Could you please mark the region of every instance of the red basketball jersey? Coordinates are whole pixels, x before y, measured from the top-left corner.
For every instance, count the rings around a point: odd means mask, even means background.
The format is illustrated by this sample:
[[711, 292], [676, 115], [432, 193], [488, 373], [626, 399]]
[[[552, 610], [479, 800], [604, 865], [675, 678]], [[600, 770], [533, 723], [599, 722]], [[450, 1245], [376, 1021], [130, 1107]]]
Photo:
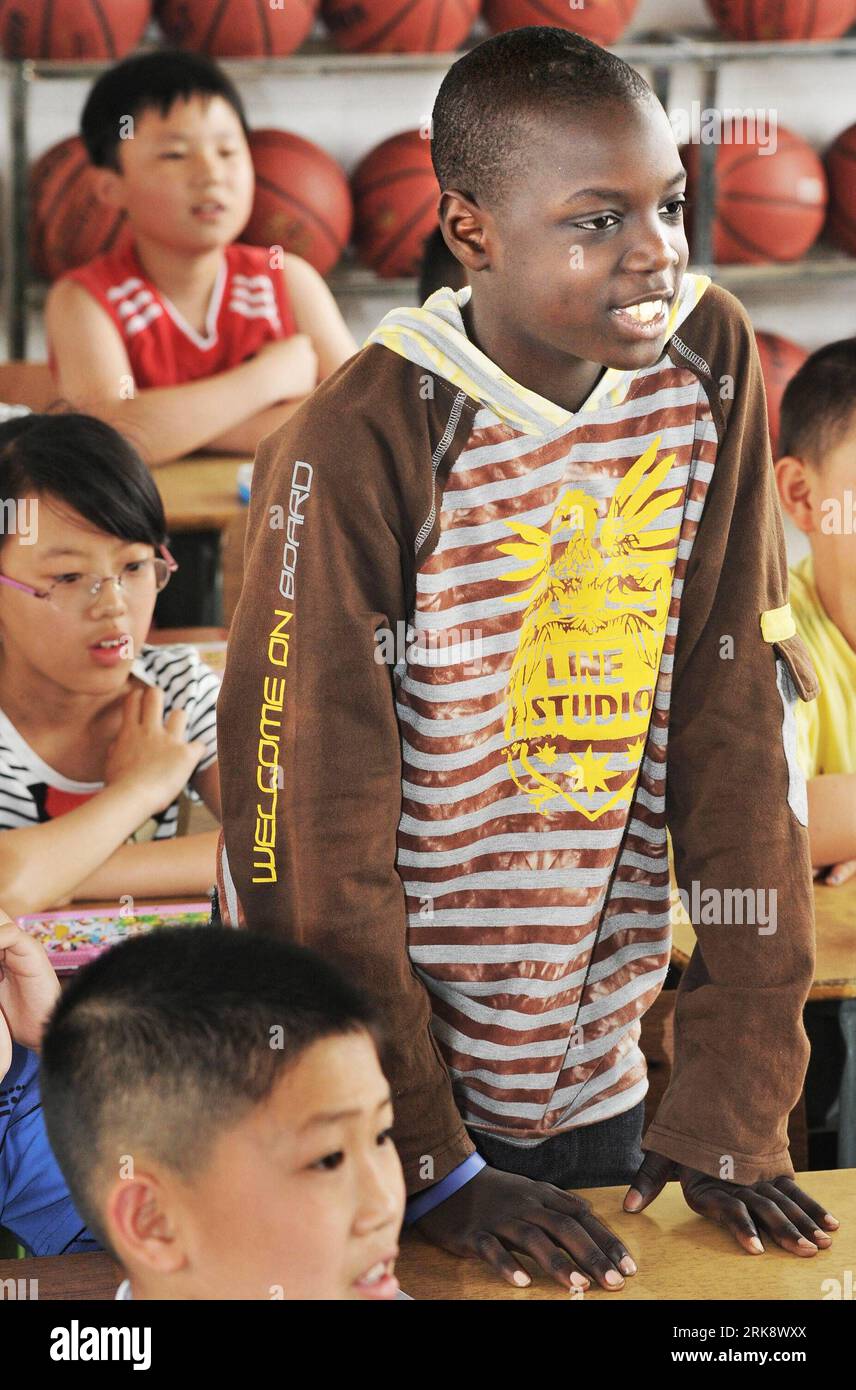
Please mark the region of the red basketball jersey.
[[270, 269], [268, 249], [233, 242], [225, 250], [209, 305], [204, 335], [192, 327], [164, 294], [147, 278], [131, 240], [64, 276], [77, 282], [98, 300], [120, 332], [130, 359], [136, 386], [142, 389], [177, 385], [204, 378], [234, 367], [256, 354], [265, 343], [292, 336], [297, 330], [281, 270]]

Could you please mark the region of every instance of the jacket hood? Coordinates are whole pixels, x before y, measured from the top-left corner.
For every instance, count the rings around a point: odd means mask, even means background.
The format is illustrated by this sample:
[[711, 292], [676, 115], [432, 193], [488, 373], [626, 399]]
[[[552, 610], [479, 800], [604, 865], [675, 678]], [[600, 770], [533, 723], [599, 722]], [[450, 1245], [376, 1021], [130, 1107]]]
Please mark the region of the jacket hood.
[[[398, 308], [387, 313], [363, 344], [379, 343], [412, 362], [446, 379], [450, 384], [487, 407], [516, 430], [535, 435], [550, 432], [573, 419], [573, 413], [513, 380], [468, 338], [461, 311], [473, 292], [469, 285], [457, 291], [447, 286], [436, 291], [418, 308]], [[577, 413], [588, 412], [622, 403], [637, 372], [608, 368]], [[666, 341], [692, 312], [710, 283], [710, 277], [686, 272], [670, 312]]]

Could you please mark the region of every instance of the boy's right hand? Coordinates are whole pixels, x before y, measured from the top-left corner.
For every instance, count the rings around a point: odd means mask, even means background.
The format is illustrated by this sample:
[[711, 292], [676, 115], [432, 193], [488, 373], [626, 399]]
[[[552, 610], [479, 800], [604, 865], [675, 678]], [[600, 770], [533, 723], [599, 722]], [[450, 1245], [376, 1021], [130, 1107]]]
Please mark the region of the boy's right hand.
[[589, 1274], [605, 1289], [613, 1291], [624, 1286], [624, 1274], [636, 1273], [636, 1264], [619, 1238], [592, 1214], [590, 1204], [583, 1198], [552, 1185], [487, 1167], [414, 1224], [430, 1242], [460, 1256], [482, 1259], [511, 1285], [521, 1287], [531, 1283], [531, 1278], [511, 1252], [516, 1251], [527, 1254], [564, 1288], [578, 1290], [590, 1287]]
[[267, 374], [266, 380], [270, 382], [271, 404], [306, 396], [314, 390], [318, 380], [319, 367], [318, 356], [309, 334], [299, 333], [289, 338], [266, 343], [259, 351], [255, 360], [260, 363]]
[[0, 908], [0, 1078], [7, 1072], [11, 1056], [12, 1040], [29, 1049], [38, 1050], [44, 1025], [60, 994], [59, 982], [43, 945], [18, 926]]
[[145, 816], [165, 810], [186, 786], [206, 750], [203, 741], [185, 742], [186, 710], [176, 708], [163, 720], [163, 693], [157, 686], [131, 690], [125, 698], [119, 733], [108, 749], [104, 779], [106, 786], [124, 782], [138, 791], [145, 804]]

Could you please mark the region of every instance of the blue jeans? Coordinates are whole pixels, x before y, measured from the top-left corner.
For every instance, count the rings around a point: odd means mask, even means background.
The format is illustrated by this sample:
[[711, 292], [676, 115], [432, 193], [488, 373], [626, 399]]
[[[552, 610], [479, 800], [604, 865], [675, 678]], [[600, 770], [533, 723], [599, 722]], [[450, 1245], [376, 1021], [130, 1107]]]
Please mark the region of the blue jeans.
[[474, 1129], [468, 1131], [479, 1152], [490, 1166], [568, 1189], [630, 1184], [644, 1156], [640, 1144], [644, 1123], [644, 1100], [635, 1106], [613, 1118], [556, 1134], [534, 1147], [522, 1148], [505, 1142], [502, 1138]]

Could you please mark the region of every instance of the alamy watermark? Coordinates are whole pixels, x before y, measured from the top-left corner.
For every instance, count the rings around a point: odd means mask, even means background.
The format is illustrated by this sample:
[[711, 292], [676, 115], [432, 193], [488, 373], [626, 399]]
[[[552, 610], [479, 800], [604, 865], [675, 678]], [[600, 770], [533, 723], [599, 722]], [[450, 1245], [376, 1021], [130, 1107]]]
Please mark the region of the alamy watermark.
[[466, 628], [419, 630], [399, 619], [395, 626], [395, 633], [388, 627], [381, 627], [375, 631], [374, 661], [378, 664], [398, 665], [439, 666], [460, 665], [468, 674], [479, 670], [483, 652], [483, 640], [480, 631]]
[[7, 498], [0, 500], [0, 535], [18, 535], [21, 544], [34, 545], [38, 538], [38, 498], [25, 497], [23, 498]]
[[668, 116], [677, 144], [755, 145], [762, 156], [776, 153], [778, 132], [777, 111], [763, 108], [719, 108], [703, 107], [697, 99], [687, 106], [669, 109]]
[[694, 925], [742, 925], [757, 926], [758, 935], [774, 935], [777, 929], [777, 889], [729, 889], [703, 888], [699, 881], [693, 879], [689, 892], [679, 887], [678, 893], [683, 909]]

